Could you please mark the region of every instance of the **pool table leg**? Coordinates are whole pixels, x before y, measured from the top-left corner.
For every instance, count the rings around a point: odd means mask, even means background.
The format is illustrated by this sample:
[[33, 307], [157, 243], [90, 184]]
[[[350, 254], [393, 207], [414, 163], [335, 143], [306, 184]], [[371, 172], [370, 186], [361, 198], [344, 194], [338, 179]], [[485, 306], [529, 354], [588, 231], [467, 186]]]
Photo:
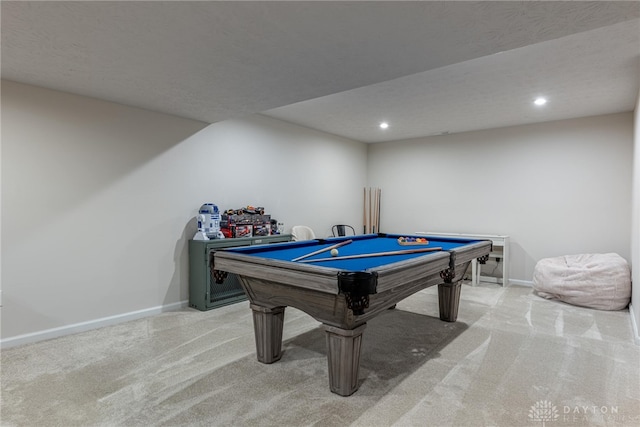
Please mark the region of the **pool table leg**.
[[250, 304], [253, 314], [254, 331], [255, 335], [257, 357], [258, 361], [267, 364], [273, 363], [279, 360], [282, 355], [282, 345], [283, 327], [285, 306], [269, 308], [253, 304]]
[[358, 380], [358, 375], [363, 332], [367, 324], [363, 324], [352, 330], [347, 330], [327, 325], [323, 325], [326, 333], [327, 347], [328, 352], [327, 356], [328, 360], [329, 380], [330, 390], [335, 393], [342, 396], [348, 396], [354, 393], [359, 387]]
[[438, 285], [439, 306], [440, 318], [441, 320], [449, 322], [455, 322], [457, 319], [460, 296], [461, 288], [461, 280], [453, 283], [447, 283], [447, 282]]

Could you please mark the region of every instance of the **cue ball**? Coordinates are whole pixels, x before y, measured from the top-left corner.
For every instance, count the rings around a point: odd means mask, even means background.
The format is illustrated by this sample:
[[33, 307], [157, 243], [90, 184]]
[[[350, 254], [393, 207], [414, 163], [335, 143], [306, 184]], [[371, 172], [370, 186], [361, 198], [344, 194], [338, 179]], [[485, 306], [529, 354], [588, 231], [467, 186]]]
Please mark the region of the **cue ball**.
[[336, 256], [337, 256], [339, 252], [338, 251], [338, 250], [334, 248], [334, 250], [333, 248], [330, 252], [331, 256], [335, 257]]

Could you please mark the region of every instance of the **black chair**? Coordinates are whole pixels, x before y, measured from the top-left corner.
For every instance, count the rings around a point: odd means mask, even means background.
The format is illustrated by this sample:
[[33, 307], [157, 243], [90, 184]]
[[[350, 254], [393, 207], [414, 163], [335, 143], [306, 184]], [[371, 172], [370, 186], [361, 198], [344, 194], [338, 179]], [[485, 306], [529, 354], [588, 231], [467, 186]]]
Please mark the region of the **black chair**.
[[333, 225], [332, 228], [332, 233], [334, 237], [352, 235], [356, 235], [354, 227], [353, 227], [349, 225], [339, 224], [337, 225]]

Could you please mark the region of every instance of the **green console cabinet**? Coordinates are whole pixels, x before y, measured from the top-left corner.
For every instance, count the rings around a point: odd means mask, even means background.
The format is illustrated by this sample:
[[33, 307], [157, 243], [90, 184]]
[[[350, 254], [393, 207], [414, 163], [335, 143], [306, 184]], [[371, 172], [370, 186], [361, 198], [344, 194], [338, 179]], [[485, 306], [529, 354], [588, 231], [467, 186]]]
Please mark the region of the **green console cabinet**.
[[228, 274], [221, 283], [217, 283], [211, 264], [213, 258], [212, 254], [217, 250], [234, 247], [274, 243], [291, 241], [293, 237], [289, 234], [261, 236], [237, 238], [217, 239], [205, 241], [201, 240], [189, 240], [189, 306], [203, 311], [245, 300], [246, 296], [236, 275]]

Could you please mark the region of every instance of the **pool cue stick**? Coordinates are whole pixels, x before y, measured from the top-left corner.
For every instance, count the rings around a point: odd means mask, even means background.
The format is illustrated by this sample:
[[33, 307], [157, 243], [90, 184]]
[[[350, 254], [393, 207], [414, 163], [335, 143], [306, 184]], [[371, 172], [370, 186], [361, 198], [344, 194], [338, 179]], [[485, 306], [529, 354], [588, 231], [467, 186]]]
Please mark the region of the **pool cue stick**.
[[367, 194], [365, 204], [366, 219], [366, 223], [365, 234], [368, 234], [369, 232], [369, 213], [368, 209], [369, 191], [367, 187]]
[[344, 246], [353, 242], [354, 241], [350, 239], [345, 241], [331, 246], [323, 249], [318, 250], [291, 260], [292, 262], [294, 261], [298, 261], [312, 256], [321, 253]]
[[372, 204], [370, 205], [371, 213], [371, 218], [372, 218], [371, 222], [372, 224], [371, 229], [371, 233], [376, 233], [376, 224], [375, 211], [376, 195], [375, 188], [371, 188], [372, 194]]
[[427, 252], [441, 251], [443, 249], [440, 247], [434, 247], [432, 248], [426, 248], [412, 249], [393, 251], [382, 252], [363, 254], [351, 255], [336, 257], [308, 260], [300, 261], [307, 263], [327, 261], [338, 260], [343, 260], [361, 258], [376, 257], [385, 256], [400, 255], [416, 253]]
[[364, 187], [363, 190], [364, 191], [363, 196], [363, 234], [366, 234], [366, 187]]
[[379, 232], [379, 220], [378, 211], [377, 207], [379, 203], [378, 194], [378, 188], [376, 188], [375, 191], [375, 201], [374, 205], [375, 227], [374, 232]]
[[369, 187], [369, 222], [368, 233], [371, 233], [372, 231], [373, 224], [372, 209], [372, 194], [371, 187]]
[[375, 219], [374, 222], [374, 233], [378, 231], [378, 227], [377, 210], [377, 202], [378, 204], [377, 197], [377, 188], [374, 188], [374, 196], [373, 215]]
[[364, 210], [367, 214], [366, 213], [367, 217], [365, 224], [367, 224], [367, 228], [364, 230], [365, 234], [368, 234], [369, 232], [369, 189], [367, 186], [367, 196], [365, 205]]
[[372, 188], [373, 193], [373, 197], [372, 218], [372, 233], [376, 233], [377, 229], [376, 207], [377, 201], [377, 192], [376, 188]]
[[367, 197], [366, 199], [367, 201], [365, 205], [365, 211], [367, 214], [367, 222], [364, 224], [367, 224], [367, 228], [364, 230], [365, 234], [368, 234], [369, 232], [369, 189], [367, 186]]
[[378, 188], [377, 207], [377, 212], [376, 216], [377, 220], [377, 229], [379, 233], [380, 231], [380, 206], [381, 192], [381, 188]]

